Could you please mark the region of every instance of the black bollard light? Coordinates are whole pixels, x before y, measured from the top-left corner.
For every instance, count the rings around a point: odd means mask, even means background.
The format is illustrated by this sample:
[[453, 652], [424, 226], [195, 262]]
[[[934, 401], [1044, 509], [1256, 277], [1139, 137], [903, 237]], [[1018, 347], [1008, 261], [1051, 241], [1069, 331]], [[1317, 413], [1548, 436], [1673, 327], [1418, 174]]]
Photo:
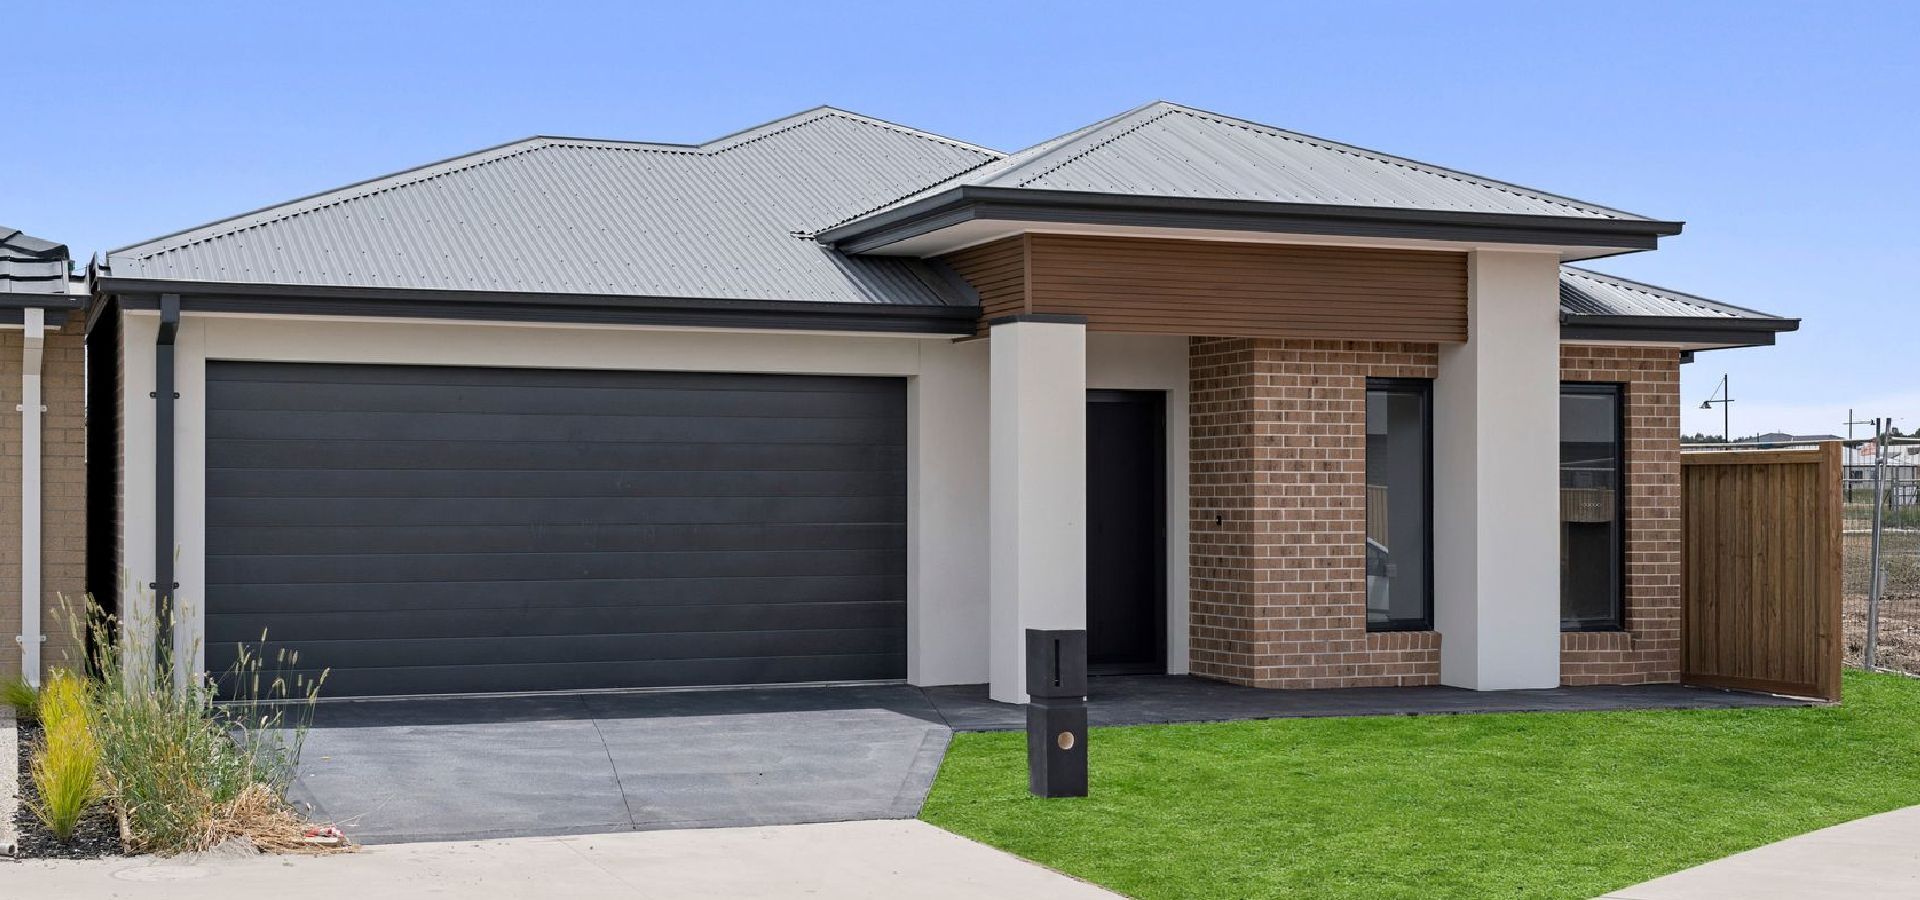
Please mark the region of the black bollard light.
[[1084, 797], [1088, 794], [1086, 632], [1082, 630], [1026, 630], [1027, 693], [1031, 696], [1027, 709], [1027, 735], [1030, 792], [1039, 797]]

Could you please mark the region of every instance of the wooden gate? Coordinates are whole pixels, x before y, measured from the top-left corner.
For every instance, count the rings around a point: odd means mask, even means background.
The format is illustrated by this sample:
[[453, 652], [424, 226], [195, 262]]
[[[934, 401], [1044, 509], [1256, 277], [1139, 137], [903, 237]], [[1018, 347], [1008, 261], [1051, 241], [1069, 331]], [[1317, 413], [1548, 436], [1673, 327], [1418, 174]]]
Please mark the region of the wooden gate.
[[1839, 442], [1827, 442], [1817, 449], [1696, 451], [1682, 453], [1682, 509], [1684, 533], [1683, 681], [1693, 684], [1839, 700], [1842, 647], [1841, 451]]

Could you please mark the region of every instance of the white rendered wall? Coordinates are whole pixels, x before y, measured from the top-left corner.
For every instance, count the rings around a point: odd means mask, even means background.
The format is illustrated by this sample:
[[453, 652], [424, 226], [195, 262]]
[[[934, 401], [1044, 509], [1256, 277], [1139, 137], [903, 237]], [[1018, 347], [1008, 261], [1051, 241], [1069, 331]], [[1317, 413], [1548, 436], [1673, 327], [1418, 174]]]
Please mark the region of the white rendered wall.
[[1469, 257], [1469, 340], [1463, 345], [1441, 345], [1434, 411], [1435, 623], [1442, 635], [1441, 681], [1449, 685], [1484, 690], [1556, 687], [1559, 683], [1559, 579], [1558, 440], [1559, 376], [1558, 260], [1555, 254], [1475, 250]]
[[1028, 629], [1084, 629], [1086, 608], [1085, 467], [1087, 352], [1085, 325], [1056, 322], [1017, 321], [995, 325], [990, 329], [989, 524], [990, 604], [989, 630], [990, 697], [1003, 702], [1025, 702], [1024, 632]]
[[984, 341], [968, 341], [960, 344], [923, 342], [919, 373], [909, 388], [910, 418], [913, 424], [909, 492], [914, 501], [909, 528], [909, 682], [919, 685], [978, 684], [988, 680], [988, 559], [987, 515], [988, 349]]

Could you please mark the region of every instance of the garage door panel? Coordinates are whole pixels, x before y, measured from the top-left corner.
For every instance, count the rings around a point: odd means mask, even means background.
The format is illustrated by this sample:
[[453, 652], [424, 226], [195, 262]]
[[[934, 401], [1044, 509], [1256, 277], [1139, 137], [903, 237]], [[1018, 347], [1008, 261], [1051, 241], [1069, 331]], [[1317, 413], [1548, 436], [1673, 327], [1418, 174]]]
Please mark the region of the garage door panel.
[[872, 494], [876, 471], [738, 471], [624, 470], [570, 471], [357, 469], [353, 470], [313, 469], [292, 480], [281, 470], [209, 469], [208, 490], [229, 498], [412, 498], [433, 497], [456, 498], [637, 497], [856, 497]]
[[540, 609], [611, 605], [709, 605], [843, 602], [849, 598], [904, 604], [905, 582], [894, 575], [869, 574], [854, 576], [804, 576], [642, 579], [594, 581], [577, 579], [549, 581], [412, 583], [391, 585], [361, 584], [348, 592], [333, 584], [256, 584], [239, 591], [220, 589], [222, 615], [289, 612], [321, 608], [339, 614], [394, 610]]
[[[345, 696], [591, 690], [613, 685], [635, 688], [674, 687], [693, 685], [768, 684], [897, 678], [905, 669], [905, 654], [850, 654], [846, 655], [689, 660], [639, 660], [623, 662], [571, 662], [507, 664], [476, 670], [470, 666], [414, 667], [382, 669], [335, 668], [327, 675], [323, 696]], [[320, 669], [287, 669], [284, 677], [314, 679]]]
[[896, 630], [889, 628], [860, 629], [553, 635], [524, 636], [506, 640], [491, 637], [463, 638], [357, 640], [323, 644], [309, 641], [306, 652], [322, 652], [333, 666], [341, 668], [392, 668], [459, 665], [481, 656], [497, 664], [541, 663], [562, 660], [572, 662], [622, 662], [637, 659], [675, 660], [730, 659], [758, 656], [782, 656], [898, 654], [905, 651]]
[[354, 440], [428, 440], [454, 445], [471, 441], [562, 442], [760, 443], [765, 444], [818, 443], [841, 444], [875, 444], [898, 438], [893, 417], [858, 418], [760, 417], [756, 418], [587, 416], [526, 414], [365, 413], [320, 411], [245, 411], [223, 416], [208, 428], [209, 438], [301, 440], [316, 438]]
[[871, 523], [591, 525], [400, 526], [328, 526], [228, 527], [208, 530], [208, 540], [232, 555], [377, 554], [433, 553], [454, 545], [466, 552], [620, 552], [643, 546], [655, 551], [711, 551], [868, 550], [898, 548], [904, 544], [905, 526], [875, 521]]
[[[861, 418], [898, 416], [903, 411], [891, 403], [876, 403], [870, 392], [829, 389], [772, 391], [757, 389], [667, 390], [655, 387], [642, 394], [616, 387], [506, 385], [489, 387], [398, 383], [349, 396], [335, 384], [268, 382], [223, 382], [209, 386], [209, 401], [226, 410], [275, 412], [310, 411], [447, 414], [512, 412], [547, 415], [620, 416], [784, 417]], [[854, 380], [838, 379], [841, 386]]]
[[463, 447], [458, 457], [450, 458], [442, 441], [346, 441], [318, 438], [304, 441], [224, 439], [207, 444], [208, 465], [215, 470], [250, 469], [398, 469], [436, 471], [503, 470], [560, 471], [640, 471], [663, 470], [877, 471], [905, 473], [905, 458], [899, 445], [702, 443], [644, 443], [476, 442]]
[[236, 616], [221, 614], [207, 616], [207, 642], [210, 650], [217, 644], [259, 640], [264, 630], [268, 644], [302, 649], [307, 641], [349, 641], [367, 639], [515, 638], [537, 636], [640, 633], [767, 632], [801, 629], [816, 630], [890, 628], [905, 624], [904, 608], [884, 601], [792, 604], [682, 605], [616, 605], [537, 609], [497, 609], [366, 611], [344, 616], [328, 612], [272, 612]]
[[534, 499], [448, 498], [289, 498], [285, 499], [217, 498], [209, 494], [208, 519], [227, 525], [261, 526], [446, 525], [518, 525], [522, 524], [627, 525], [661, 522], [695, 524], [796, 524], [826, 521], [875, 522], [904, 521], [906, 502], [904, 495], [843, 498], [711, 498], [689, 497], [657, 498], [550, 498]]
[[215, 363], [225, 369], [217, 380], [222, 384], [273, 383], [292, 385], [367, 385], [361, 396], [376, 394], [385, 386], [444, 385], [486, 391], [515, 386], [532, 386], [553, 389], [623, 389], [644, 378], [646, 389], [653, 392], [688, 390], [749, 390], [770, 393], [834, 391], [843, 393], [879, 395], [875, 402], [883, 402], [898, 390], [897, 379], [825, 375], [793, 376], [719, 372], [630, 372], [587, 369], [331, 364], [292, 362]]
[[892, 678], [904, 676], [906, 539], [905, 389], [899, 379], [209, 362], [207, 419], [207, 649], [210, 670], [230, 665], [238, 642], [259, 640], [300, 652], [301, 666], [333, 668], [327, 694], [474, 692]]
[[905, 576], [905, 551], [887, 550], [708, 551], [646, 551], [578, 553], [506, 553], [208, 556], [206, 580], [210, 586], [286, 583], [334, 583], [338, 584], [579, 579], [703, 578], [737, 576], [779, 577], [784, 576], [880, 574]]

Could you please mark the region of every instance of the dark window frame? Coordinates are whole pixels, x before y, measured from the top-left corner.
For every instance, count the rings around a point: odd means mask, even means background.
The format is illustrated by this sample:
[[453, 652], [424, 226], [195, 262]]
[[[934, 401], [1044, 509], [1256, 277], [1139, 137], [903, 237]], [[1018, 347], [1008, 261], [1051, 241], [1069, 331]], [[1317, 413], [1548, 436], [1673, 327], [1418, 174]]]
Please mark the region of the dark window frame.
[[1618, 481], [1614, 514], [1617, 527], [1612, 529], [1611, 548], [1615, 614], [1611, 621], [1586, 622], [1569, 625], [1563, 617], [1561, 623], [1561, 633], [1622, 632], [1627, 631], [1627, 580], [1626, 551], [1628, 519], [1626, 497], [1629, 486], [1629, 461], [1627, 452], [1628, 384], [1620, 382], [1561, 382], [1561, 393], [1612, 397], [1614, 401], [1614, 455]]
[[[1433, 379], [1368, 377], [1365, 386], [1366, 392], [1382, 391], [1418, 394], [1422, 399], [1423, 463], [1423, 489], [1422, 493], [1425, 566], [1422, 579], [1425, 602], [1424, 614], [1422, 618], [1378, 623], [1365, 622], [1367, 633], [1417, 632], [1435, 630], [1435, 603], [1434, 430], [1434, 383]], [[1366, 537], [1362, 529], [1362, 553], [1364, 558]], [[1363, 409], [1363, 438], [1365, 430]]]

